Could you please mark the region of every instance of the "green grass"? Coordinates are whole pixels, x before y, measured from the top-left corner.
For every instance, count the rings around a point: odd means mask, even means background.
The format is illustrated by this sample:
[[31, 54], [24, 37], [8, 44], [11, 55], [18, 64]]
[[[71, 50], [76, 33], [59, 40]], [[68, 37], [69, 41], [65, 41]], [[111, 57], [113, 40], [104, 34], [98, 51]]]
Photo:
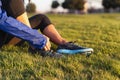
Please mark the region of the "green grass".
[[[82, 46], [94, 48], [94, 54], [87, 58], [83, 55], [78, 54], [72, 55], [64, 55], [67, 57], [59, 59], [47, 57], [43, 58], [37, 54], [33, 55], [28, 53], [27, 50], [28, 46], [27, 44], [22, 47], [8, 46], [4, 46], [1, 51], [0, 54], [0, 80], [120, 80], [120, 15], [118, 14], [99, 14], [79, 15], [51, 15], [49, 14], [48, 16], [52, 21], [61, 35], [65, 38], [70, 41], [77, 40], [78, 44]], [[57, 46], [53, 44], [52, 44], [54, 50]]]

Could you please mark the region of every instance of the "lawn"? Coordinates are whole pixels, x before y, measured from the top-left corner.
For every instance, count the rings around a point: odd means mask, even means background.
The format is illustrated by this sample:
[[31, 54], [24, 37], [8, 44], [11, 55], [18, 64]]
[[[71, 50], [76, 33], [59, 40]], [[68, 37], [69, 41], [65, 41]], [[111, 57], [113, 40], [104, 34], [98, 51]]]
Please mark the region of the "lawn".
[[[77, 45], [78, 44], [85, 47], [90, 47], [94, 49], [94, 53], [88, 58], [87, 59], [85, 55], [78, 54], [72, 55], [65, 55], [65, 58], [63, 58], [57, 59], [59, 58], [42, 57], [38, 54], [33, 55], [27, 52], [28, 45], [27, 43], [25, 44], [21, 47], [9, 46], [5, 46], [1, 49], [0, 54], [0, 80], [120, 80], [120, 14], [114, 14], [99, 14], [79, 15], [68, 15], [64, 14], [56, 15], [51, 14], [47, 15], [50, 18], [60, 34], [65, 38], [70, 41], [77, 41]], [[51, 48], [55, 50], [57, 46], [53, 43]]]

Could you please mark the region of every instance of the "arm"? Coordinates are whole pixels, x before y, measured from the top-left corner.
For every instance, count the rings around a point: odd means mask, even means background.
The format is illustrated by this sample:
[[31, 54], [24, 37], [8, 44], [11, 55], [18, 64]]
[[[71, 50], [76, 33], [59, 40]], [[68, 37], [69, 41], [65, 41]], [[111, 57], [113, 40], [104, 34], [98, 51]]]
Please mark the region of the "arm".
[[8, 17], [6, 13], [1, 7], [2, 5], [1, 0], [0, 1], [0, 30], [2, 30], [19, 38], [27, 41], [35, 48], [40, 49], [44, 48], [44, 46], [45, 46], [47, 41], [45, 37], [36, 30], [34, 30], [28, 27], [15, 19], [11, 17]]
[[[31, 28], [28, 18], [27, 13], [25, 12], [22, 15], [19, 16], [16, 19]], [[47, 40], [47, 42], [46, 45], [45, 45], [44, 50], [48, 51], [47, 50], [50, 50], [50, 47], [51, 47], [50, 41], [49, 41], [49, 38], [47, 36], [45, 36]], [[11, 42], [15, 42], [15, 41], [18, 41], [19, 43], [20, 39], [15, 37], [11, 40]], [[13, 41], [12, 41], [13, 40]], [[14, 40], [15, 40], [15, 41]]]
[[0, 16], [3, 16], [1, 17], [0, 18], [0, 30], [2, 30], [19, 38], [27, 41], [31, 44], [34, 48], [41, 49], [45, 47], [47, 41], [45, 37], [36, 30], [34, 30], [28, 27], [15, 19], [11, 17], [8, 17], [5, 12], [1, 12], [3, 13], [0, 13]]
[[[31, 28], [28, 18], [27, 13], [25, 11], [24, 13], [17, 17], [16, 19], [26, 25], [28, 25], [26, 26]], [[19, 43], [19, 42], [22, 40], [16, 37], [13, 38], [9, 41], [8, 45], [15, 44]]]
[[[30, 27], [30, 24], [26, 13], [24, 7], [22, 0], [11, 0], [11, 1], [6, 3], [6, 0], [3, 0], [4, 6], [2, 6], [1, 1], [1, 0], [0, 1], [0, 16], [2, 16], [0, 20], [0, 29], [4, 31], [17, 37], [19, 37], [16, 39], [21, 38], [17, 41], [20, 41], [20, 39], [26, 40], [27, 41], [36, 48], [44, 48], [45, 50], [49, 50], [50, 48], [50, 46], [48, 46], [49, 40], [50, 39], [46, 38], [36, 30], [34, 30], [28, 27]], [[3, 10], [2, 11], [1, 6], [6, 10], [9, 16], [13, 16], [12, 17], [8, 17], [6, 14], [6, 12], [2, 12]], [[12, 39], [14, 44], [18, 42], [14, 42], [14, 38]], [[15, 3], [19, 3], [19, 6], [15, 4]], [[48, 47], [48, 49], [45, 49], [45, 47]], [[12, 43], [11, 41], [9, 44]], [[7, 3], [7, 7], [6, 5]], [[14, 19], [15, 18], [17, 19]], [[23, 23], [25, 24], [22, 24]]]

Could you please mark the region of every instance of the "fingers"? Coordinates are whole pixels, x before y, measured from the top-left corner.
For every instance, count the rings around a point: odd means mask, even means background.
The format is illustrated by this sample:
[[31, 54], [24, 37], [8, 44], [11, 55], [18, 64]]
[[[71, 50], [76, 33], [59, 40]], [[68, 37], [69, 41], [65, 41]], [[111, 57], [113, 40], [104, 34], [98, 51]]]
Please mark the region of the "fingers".
[[47, 49], [45, 45], [44, 50], [47, 51], [49, 50]]
[[46, 51], [50, 50], [50, 47], [47, 43], [46, 46], [44, 48], [45, 52]]
[[46, 37], [47, 41], [45, 46], [44, 49], [46, 51], [50, 50], [51, 46], [50, 42], [48, 37]]

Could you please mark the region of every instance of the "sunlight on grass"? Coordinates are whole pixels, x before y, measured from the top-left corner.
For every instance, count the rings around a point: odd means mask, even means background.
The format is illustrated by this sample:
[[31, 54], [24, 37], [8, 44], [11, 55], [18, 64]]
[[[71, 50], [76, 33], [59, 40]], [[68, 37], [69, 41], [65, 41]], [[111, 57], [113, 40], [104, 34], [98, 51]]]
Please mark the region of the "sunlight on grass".
[[[93, 54], [88, 58], [87, 59], [85, 55], [78, 54], [72, 55], [64, 55], [67, 57], [63, 58], [59, 58], [61, 59], [46, 57], [42, 57], [38, 54], [34, 54], [34, 55], [27, 52], [28, 44], [27, 44], [22, 47], [9, 46], [5, 46], [1, 49], [0, 54], [0, 79], [3, 80], [119, 80], [120, 78], [120, 27], [120, 21], [119, 23], [120, 15], [118, 14], [104, 14], [76, 15], [55, 15], [49, 14], [48, 16], [52, 21], [61, 35], [65, 38], [70, 41], [72, 41], [76, 40], [79, 45], [87, 47], [90, 47], [94, 49], [94, 54]], [[52, 43], [52, 48], [55, 50], [57, 46], [53, 44]]]

